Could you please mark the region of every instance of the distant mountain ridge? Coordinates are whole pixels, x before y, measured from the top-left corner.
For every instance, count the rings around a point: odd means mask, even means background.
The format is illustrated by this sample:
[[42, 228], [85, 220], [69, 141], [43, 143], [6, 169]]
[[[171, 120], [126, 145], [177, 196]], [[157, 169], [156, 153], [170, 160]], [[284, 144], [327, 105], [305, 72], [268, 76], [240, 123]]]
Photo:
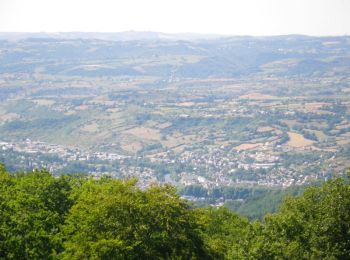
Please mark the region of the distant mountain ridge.
[[215, 39], [224, 37], [228, 37], [224, 35], [212, 34], [181, 33], [177, 33], [173, 34], [149, 31], [127, 31], [123, 32], [52, 32], [54, 33], [46, 32], [0, 32], [0, 40], [21, 40], [31, 38], [39, 38], [62, 39], [92, 39], [114, 41], [123, 41], [146, 40], [175, 40], [173, 41], [181, 40], [190, 41], [204, 39]]
[[195, 42], [209, 40], [246, 40], [252, 39], [257, 40], [292, 40], [321, 39], [319, 38], [332, 40], [334, 39], [347, 38], [350, 36], [311, 36], [298, 34], [262, 36], [240, 35], [209, 34], [191, 33], [167, 33], [151, 31], [137, 31], [129, 30], [131, 31], [117, 32], [0, 32], [0, 40], [15, 41], [32, 39], [63, 40], [91, 40], [112, 41], [116, 42], [139, 41], [182, 41]]

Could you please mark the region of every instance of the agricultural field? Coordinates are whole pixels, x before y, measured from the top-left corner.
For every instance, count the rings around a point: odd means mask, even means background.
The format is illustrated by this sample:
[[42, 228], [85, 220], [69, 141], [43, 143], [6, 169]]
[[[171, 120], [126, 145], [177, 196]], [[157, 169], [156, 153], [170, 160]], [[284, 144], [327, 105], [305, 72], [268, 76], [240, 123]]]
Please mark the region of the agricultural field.
[[349, 165], [350, 140], [350, 37], [321, 38], [301, 36], [276, 37], [234, 37], [192, 41], [143, 40], [135, 41], [107, 41], [91, 39], [26, 39], [14, 41], [6, 40], [0, 41], [0, 161], [4, 161], [13, 170], [45, 167], [55, 173], [80, 171], [95, 175], [108, 174], [122, 178], [137, 177], [143, 186], [155, 182], [169, 182], [181, 186], [201, 186], [207, 189], [220, 186], [247, 186], [288, 187], [326, 179], [335, 174], [344, 174]]

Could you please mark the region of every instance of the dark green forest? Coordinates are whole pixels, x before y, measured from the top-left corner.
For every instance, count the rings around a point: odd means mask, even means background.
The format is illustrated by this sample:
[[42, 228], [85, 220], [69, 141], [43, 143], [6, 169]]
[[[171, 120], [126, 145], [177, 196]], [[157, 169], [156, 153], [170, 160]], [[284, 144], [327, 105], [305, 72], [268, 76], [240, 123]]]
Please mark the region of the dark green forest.
[[309, 187], [302, 195], [295, 197], [286, 197], [276, 213], [266, 215], [262, 220], [251, 221], [225, 208], [196, 208], [188, 201], [181, 199], [174, 187], [155, 185], [145, 190], [138, 189], [137, 180], [119, 180], [107, 177], [96, 179], [78, 174], [55, 177], [43, 170], [24, 173], [9, 173], [2, 164], [0, 170], [0, 259], [7, 259], [350, 259], [350, 185], [347, 179], [337, 178], [328, 181], [321, 186]]

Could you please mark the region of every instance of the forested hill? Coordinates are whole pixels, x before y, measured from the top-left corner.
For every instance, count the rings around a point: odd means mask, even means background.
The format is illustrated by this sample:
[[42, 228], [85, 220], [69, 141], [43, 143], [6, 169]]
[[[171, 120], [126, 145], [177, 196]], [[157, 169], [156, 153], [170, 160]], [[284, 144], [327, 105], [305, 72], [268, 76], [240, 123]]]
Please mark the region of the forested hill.
[[188, 202], [180, 198], [172, 186], [153, 186], [146, 190], [138, 189], [135, 179], [123, 181], [110, 178], [95, 179], [79, 175], [64, 175], [56, 178], [44, 171], [10, 174], [2, 164], [0, 170], [0, 259], [191, 259], [349, 259], [350, 251], [350, 186], [348, 181], [338, 178], [328, 181], [321, 187], [309, 187], [302, 196], [286, 199], [277, 213], [265, 217], [263, 221], [250, 222], [246, 219], [224, 208], [215, 209], [211, 208], [201, 209], [195, 208]]

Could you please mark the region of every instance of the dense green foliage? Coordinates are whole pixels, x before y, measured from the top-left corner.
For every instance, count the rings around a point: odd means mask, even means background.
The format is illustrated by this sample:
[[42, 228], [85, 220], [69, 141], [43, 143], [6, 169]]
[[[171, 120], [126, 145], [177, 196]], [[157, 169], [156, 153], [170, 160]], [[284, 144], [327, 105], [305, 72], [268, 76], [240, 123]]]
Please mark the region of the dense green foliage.
[[350, 254], [350, 186], [347, 180], [337, 178], [329, 181], [322, 186], [308, 188], [302, 196], [286, 198], [278, 212], [267, 216], [261, 221], [251, 222], [225, 208], [209, 208], [199, 209], [192, 207], [190, 203], [180, 198], [172, 186], [153, 186], [146, 190], [138, 189], [135, 180], [122, 181], [109, 178], [95, 179], [80, 175], [55, 177], [44, 171], [10, 174], [0, 163], [0, 259], [7, 259], [348, 259]]
[[282, 205], [279, 213], [272, 215], [266, 217], [259, 234], [255, 238], [256, 252], [259, 258], [298, 259], [349, 259], [350, 253], [350, 186], [341, 179], [335, 179], [324, 184], [323, 187], [315, 187], [309, 188], [300, 198], [287, 198]]
[[[243, 187], [232, 186], [216, 187], [213, 189], [209, 190], [199, 185], [187, 185], [178, 190], [181, 195], [197, 197], [201, 199], [194, 202], [197, 207], [206, 207], [211, 204], [215, 204], [216, 200], [223, 198], [225, 202], [224, 206], [235, 212], [247, 217], [252, 220], [255, 219], [262, 219], [268, 213], [272, 213], [276, 212], [284, 197], [289, 195], [292, 196], [297, 196], [301, 195], [307, 186], [293, 186], [286, 188], [273, 188], [249, 186]], [[315, 182], [314, 185], [319, 184]]]

